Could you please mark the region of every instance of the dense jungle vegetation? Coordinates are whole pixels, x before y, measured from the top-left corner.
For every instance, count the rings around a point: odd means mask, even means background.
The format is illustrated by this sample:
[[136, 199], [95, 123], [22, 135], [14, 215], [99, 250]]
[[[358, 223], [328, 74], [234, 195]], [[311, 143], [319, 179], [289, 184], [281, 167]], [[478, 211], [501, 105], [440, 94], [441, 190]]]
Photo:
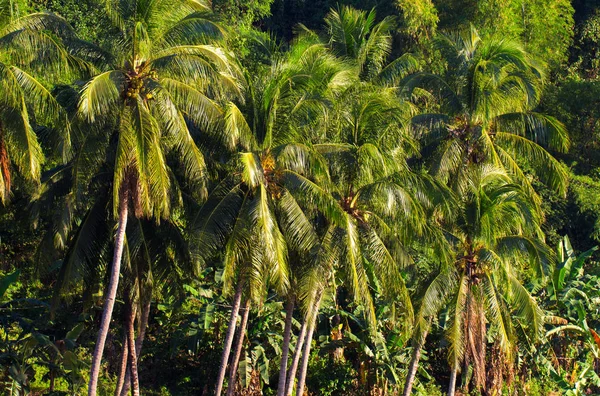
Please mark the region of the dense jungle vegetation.
[[0, 393], [4, 395], [294, 395], [600, 395], [600, 389], [600, 39], [600, 4], [592, 0], [245, 0], [0, 0]]

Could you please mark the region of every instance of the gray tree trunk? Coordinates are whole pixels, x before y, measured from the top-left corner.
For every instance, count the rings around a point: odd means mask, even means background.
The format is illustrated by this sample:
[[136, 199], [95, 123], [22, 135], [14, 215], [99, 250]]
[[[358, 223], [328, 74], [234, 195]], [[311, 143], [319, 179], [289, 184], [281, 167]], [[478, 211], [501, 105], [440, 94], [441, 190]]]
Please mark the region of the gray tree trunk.
[[[151, 305], [151, 296], [149, 296], [144, 304], [142, 308], [142, 312], [139, 325], [139, 332], [135, 342], [136, 358], [137, 356], [138, 360], [141, 355], [142, 345], [144, 340], [149, 318], [149, 314]], [[127, 369], [125, 376], [125, 380], [122, 388], [119, 396], [127, 396], [131, 387], [131, 374], [128, 364]]]
[[448, 394], [448, 396], [454, 396], [455, 392], [456, 381], [457, 373], [457, 365], [454, 365], [454, 367], [452, 369], [449, 385]]
[[243, 311], [241, 323], [239, 329], [236, 345], [234, 352], [233, 359], [230, 365], [230, 369], [229, 382], [227, 392], [227, 396], [232, 396], [234, 393], [236, 385], [236, 380], [238, 367], [244, 342], [244, 338], [248, 321], [250, 309], [250, 301], [251, 300], [247, 299]]
[[308, 363], [310, 353], [312, 337], [316, 326], [317, 318], [321, 300], [322, 290], [320, 290], [317, 295], [311, 314], [311, 319], [309, 323], [309, 328], [304, 345], [302, 364], [300, 369], [298, 382], [296, 390], [296, 396], [302, 396], [304, 392], [304, 387], [307, 373]]
[[118, 225], [115, 240], [114, 252], [109, 283], [100, 326], [92, 360], [88, 390], [88, 396], [96, 396], [99, 375], [104, 348], [109, 329], [118, 287], [120, 271], [128, 213], [128, 191], [122, 194], [119, 211]]
[[290, 342], [291, 334], [292, 322], [294, 306], [294, 298], [290, 296], [287, 303], [286, 308], [286, 316], [284, 330], [284, 335], [282, 349], [278, 387], [277, 396], [285, 396], [286, 387], [287, 369]]
[[413, 354], [407, 375], [405, 386], [403, 392], [403, 396], [410, 396], [416, 375], [421, 354], [424, 343], [427, 336], [427, 331], [425, 331], [420, 337], [418, 341], [414, 346]]
[[299, 335], [298, 335], [294, 353], [291, 365], [287, 375], [286, 385], [286, 389], [285, 396], [291, 396], [293, 391], [294, 382], [296, 375], [298, 366], [306, 337], [306, 333], [308, 325], [308, 320], [305, 318], [302, 323]]
[[243, 280], [239, 280], [235, 295], [227, 332], [218, 376], [215, 393], [216, 396], [221, 396], [227, 365], [235, 332], [237, 316], [239, 311], [243, 288]]

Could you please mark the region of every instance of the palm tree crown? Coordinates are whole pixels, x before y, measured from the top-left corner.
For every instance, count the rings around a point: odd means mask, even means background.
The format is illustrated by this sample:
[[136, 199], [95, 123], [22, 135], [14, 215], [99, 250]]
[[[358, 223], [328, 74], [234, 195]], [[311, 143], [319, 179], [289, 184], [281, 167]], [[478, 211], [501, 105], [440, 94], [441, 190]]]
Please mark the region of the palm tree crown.
[[[128, 185], [138, 213], [160, 217], [169, 213], [169, 197], [170, 177], [164, 153], [170, 150], [177, 152], [181, 165], [190, 184], [202, 187], [204, 175], [204, 157], [194, 142], [187, 121], [205, 130], [219, 119], [220, 111], [213, 99], [221, 98], [226, 92], [237, 92], [239, 88], [235, 80], [237, 70], [224, 50], [212, 44], [223, 37], [224, 31], [212, 19], [208, 5], [202, 2], [161, 0], [153, 2], [133, 1], [106, 1], [106, 8], [113, 21], [121, 30], [121, 37], [104, 56], [105, 61], [100, 70], [82, 89], [78, 106], [79, 112], [85, 120], [103, 131], [117, 131], [114, 159], [113, 206], [117, 211], [121, 187]], [[95, 132], [106, 134], [105, 143], [112, 134], [100, 131]]]
[[433, 152], [431, 159], [433, 172], [444, 180], [459, 186], [464, 180], [464, 166], [473, 163], [490, 163], [505, 167], [519, 182], [524, 184], [532, 195], [537, 197], [517, 160], [518, 157], [530, 164], [538, 177], [552, 188], [564, 194], [566, 190], [567, 172], [541, 145], [557, 151], [566, 151], [570, 143], [564, 126], [554, 118], [534, 111], [540, 99], [544, 77], [543, 68], [530, 57], [518, 44], [504, 40], [483, 42], [473, 27], [467, 32], [443, 34], [438, 42], [448, 62], [448, 72], [446, 77], [425, 73], [417, 73], [404, 79], [406, 93], [416, 94], [415, 88], [425, 88], [441, 99], [439, 107], [434, 106], [413, 118], [414, 126], [426, 135], [424, 139], [426, 149]]

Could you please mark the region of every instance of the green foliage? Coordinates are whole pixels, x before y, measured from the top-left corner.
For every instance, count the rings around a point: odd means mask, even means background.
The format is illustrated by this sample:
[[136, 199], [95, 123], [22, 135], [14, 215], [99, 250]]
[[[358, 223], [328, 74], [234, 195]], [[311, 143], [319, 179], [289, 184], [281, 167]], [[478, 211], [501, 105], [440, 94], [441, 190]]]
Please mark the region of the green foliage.
[[471, 23], [478, 28], [484, 38], [511, 39], [520, 39], [529, 51], [551, 65], [552, 70], [558, 70], [566, 61], [574, 33], [574, 10], [569, 0], [553, 0], [549, 1], [537, 0], [532, 1], [512, 0], [485, 0], [481, 1], [461, 0], [460, 1], [444, 2], [440, 1], [434, 2], [440, 11], [441, 18], [440, 27], [446, 29], [457, 24]]
[[437, 25], [439, 20], [435, 6], [431, 0], [420, 0], [416, 1], [406, 0], [397, 0], [397, 5], [401, 12], [402, 23], [404, 32], [420, 42], [430, 38], [436, 33]]
[[[447, 388], [450, 368], [466, 369], [458, 386], [478, 394], [594, 394], [600, 392], [600, 282], [595, 243], [600, 242], [599, 58], [599, 12], [583, 1], [463, 0], [306, 1], [300, 0], [152, 0], [0, 0], [0, 394], [84, 394], [114, 244], [114, 216], [126, 196], [130, 201], [120, 285], [103, 364], [99, 394], [115, 394], [125, 331], [123, 316], [137, 306], [134, 335], [146, 337], [137, 359], [143, 394], [207, 394], [212, 392], [229, 320], [232, 293], [240, 284], [251, 308], [238, 371], [227, 385], [241, 395], [276, 394], [287, 302], [294, 301], [290, 355], [297, 349], [299, 327], [317, 317], [307, 376], [308, 393], [323, 395], [398, 394], [415, 353], [422, 352], [412, 394], [439, 394]], [[142, 312], [149, 305], [147, 328]]]

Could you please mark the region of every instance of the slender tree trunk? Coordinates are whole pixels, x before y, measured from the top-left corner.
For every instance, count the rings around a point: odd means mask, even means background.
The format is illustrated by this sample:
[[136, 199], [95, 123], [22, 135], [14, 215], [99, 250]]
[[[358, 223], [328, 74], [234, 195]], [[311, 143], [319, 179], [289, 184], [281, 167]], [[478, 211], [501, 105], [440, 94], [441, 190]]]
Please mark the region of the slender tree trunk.
[[450, 379], [448, 392], [448, 396], [454, 396], [455, 392], [456, 381], [457, 373], [457, 365], [454, 365], [452, 369]]
[[277, 396], [285, 396], [286, 387], [287, 367], [291, 334], [292, 322], [294, 306], [294, 296], [289, 296], [286, 307], [286, 316], [284, 330], [284, 335], [282, 348], [282, 352], [278, 385]]
[[117, 385], [115, 391], [115, 396], [120, 396], [123, 386], [126, 380], [126, 375], [128, 367], [128, 336], [126, 331], [125, 333], [123, 343], [121, 358], [120, 368], [119, 375], [117, 381]]
[[135, 345], [135, 334], [134, 325], [136, 313], [135, 307], [132, 301], [129, 299], [129, 314], [127, 320], [127, 334], [128, 338], [129, 358], [129, 367], [131, 375], [132, 392], [133, 396], [139, 396], [140, 392], [138, 372], [137, 365], [137, 355]]
[[221, 396], [228, 360], [230, 353], [234, 335], [236, 326], [236, 322], [240, 306], [244, 282], [240, 279], [238, 283], [235, 295], [231, 314], [223, 351], [221, 361], [216, 387], [215, 394], [217, 396]]
[[418, 342], [415, 342], [414, 347], [413, 354], [409, 368], [403, 392], [403, 396], [410, 396], [414, 382], [422, 350], [424, 344], [427, 336], [427, 331], [424, 332], [419, 338]]
[[[139, 359], [141, 355], [142, 345], [145, 337], [145, 333], [147, 328], [151, 303], [151, 297], [148, 297], [142, 308], [142, 312], [139, 325], [139, 331], [135, 343], [136, 357]], [[120, 396], [126, 396], [129, 392], [131, 385], [131, 373], [128, 365], [123, 386], [121, 390]]]
[[0, 185], [0, 202], [4, 203], [7, 201], [11, 190], [11, 181], [10, 162], [9, 160], [7, 146], [4, 140], [4, 137], [2, 124], [0, 124], [0, 172], [3, 181], [3, 185]]
[[96, 396], [99, 375], [103, 352], [111, 321], [119, 280], [121, 262], [124, 245], [125, 233], [128, 214], [128, 192], [126, 191], [121, 194], [121, 200], [119, 208], [119, 215], [117, 231], [115, 241], [114, 253], [109, 283], [100, 326], [91, 365], [88, 392], [88, 396]]
[[231, 396], [234, 394], [238, 367], [244, 342], [244, 338], [248, 321], [250, 309], [250, 301], [251, 300], [247, 299], [243, 311], [242, 318], [238, 334], [232, 362], [230, 364], [230, 369], [229, 382], [227, 392], [227, 396]]
[[305, 317], [301, 326], [300, 332], [297, 338], [297, 341], [291, 365], [287, 375], [285, 396], [291, 396], [293, 391], [294, 382], [296, 375], [297, 370], [306, 337], [306, 333], [308, 325], [308, 321]]
[[316, 296], [316, 300], [313, 307], [313, 312], [311, 312], [311, 319], [309, 325], [309, 327], [304, 345], [302, 364], [299, 374], [298, 384], [296, 391], [296, 396], [302, 396], [304, 392], [304, 388], [306, 377], [311, 346], [312, 337], [316, 326], [317, 318], [321, 300], [322, 290], [320, 290]]

